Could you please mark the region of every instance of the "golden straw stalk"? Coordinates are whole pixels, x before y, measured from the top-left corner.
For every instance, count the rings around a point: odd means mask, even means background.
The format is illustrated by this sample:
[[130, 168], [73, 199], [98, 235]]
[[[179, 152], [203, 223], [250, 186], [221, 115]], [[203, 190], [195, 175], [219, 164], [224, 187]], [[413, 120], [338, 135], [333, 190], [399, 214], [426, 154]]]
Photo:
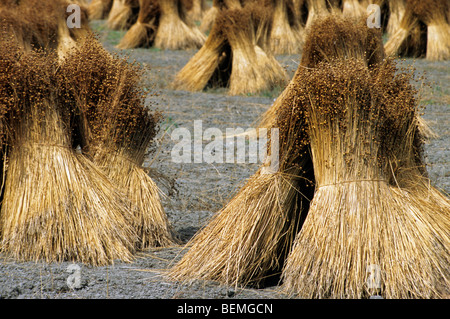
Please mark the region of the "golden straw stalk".
[[168, 220], [160, 200], [160, 192], [157, 186], [142, 168], [146, 152], [150, 147], [157, 132], [157, 126], [162, 116], [157, 112], [151, 113], [145, 105], [145, 97], [144, 90], [140, 83], [142, 72], [138, 65], [132, 64], [123, 59], [109, 55], [99, 44], [91, 39], [81, 48], [67, 58], [62, 68], [69, 86], [72, 98], [75, 102], [79, 113], [78, 120], [81, 131], [81, 144], [83, 152], [89, 156], [124, 193], [131, 202], [135, 219], [133, 225], [139, 233], [139, 248], [171, 245], [176, 241], [174, 237]]
[[154, 46], [161, 49], [177, 50], [192, 49], [200, 49], [205, 42], [206, 38], [202, 32], [194, 25], [190, 25], [184, 21], [180, 15], [180, 0], [167, 0], [160, 3], [161, 14], [159, 27], [155, 35]]
[[[308, 124], [316, 184], [316, 190], [305, 222], [295, 241], [294, 247], [288, 258], [283, 274], [285, 290], [305, 298], [363, 298], [377, 293], [386, 298], [427, 298], [443, 296], [439, 285], [448, 286], [449, 278], [449, 238], [447, 230], [450, 214], [450, 201], [443, 196], [433, 196], [431, 203], [424, 200], [432, 193], [422, 188], [418, 190], [404, 189], [390, 183], [389, 161], [394, 161], [395, 154], [404, 133], [404, 126], [415, 122], [415, 105], [407, 93], [396, 100], [389, 88], [401, 86], [400, 92], [411, 92], [401, 77], [378, 77], [376, 71], [370, 71], [362, 61], [343, 59], [329, 63], [323, 63], [315, 69], [306, 71], [297, 94], [299, 104], [304, 110]], [[393, 63], [386, 63], [379, 68], [393, 68]], [[404, 121], [404, 116], [408, 117], [410, 121]], [[417, 174], [413, 179], [423, 177]]]
[[1, 247], [3, 251], [20, 260], [44, 260], [48, 262], [70, 260], [95, 265], [109, 264], [118, 259], [131, 262], [137, 237], [132, 225], [134, 218], [131, 213], [129, 203], [104, 174], [86, 158], [76, 154], [72, 147], [72, 118], [73, 110], [70, 103], [66, 103], [66, 95], [63, 89], [64, 84], [58, 72], [56, 56], [33, 52], [24, 54], [12, 41], [7, 48], [2, 46], [1, 63], [3, 80], [1, 91], [11, 93], [0, 97], [10, 105], [11, 110], [8, 117], [8, 124], [11, 128], [9, 162], [0, 219], [0, 225], [2, 236]]

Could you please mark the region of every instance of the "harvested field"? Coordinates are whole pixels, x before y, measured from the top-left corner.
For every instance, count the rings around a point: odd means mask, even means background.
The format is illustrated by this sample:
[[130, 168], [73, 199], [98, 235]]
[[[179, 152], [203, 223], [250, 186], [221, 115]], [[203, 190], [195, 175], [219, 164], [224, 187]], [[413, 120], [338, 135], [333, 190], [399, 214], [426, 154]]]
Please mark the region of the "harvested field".
[[[213, 127], [225, 132], [227, 128], [253, 128], [257, 120], [281, 92], [282, 88], [249, 96], [229, 96], [226, 89], [212, 89], [197, 93], [167, 89], [176, 75], [198, 50], [174, 51], [151, 48], [122, 51], [132, 59], [149, 68], [146, 72], [146, 85], [149, 95], [146, 102], [150, 107], [159, 109], [164, 117], [158, 137], [156, 151], [148, 155], [144, 164], [163, 176], [154, 179], [165, 195], [162, 200], [169, 219], [183, 243], [187, 242], [232, 196], [258, 168], [260, 164], [239, 164], [173, 163], [171, 153], [176, 141], [171, 141], [171, 132], [176, 128], [187, 128], [193, 134], [194, 121], [202, 120], [203, 130]], [[73, 272], [68, 271], [69, 263], [16, 262], [0, 254], [0, 299], [7, 298], [87, 298], [91, 299], [104, 298], [212, 298], [216, 299], [235, 298], [287, 298], [276, 284], [259, 289], [222, 286], [214, 282], [197, 281], [189, 285], [172, 282], [164, 276], [167, 269], [184, 255], [183, 245], [166, 248], [150, 249], [138, 253], [132, 263], [116, 262], [113, 266], [92, 267], [79, 264], [81, 283], [71, 290], [67, 282]], [[438, 136], [427, 144], [425, 150], [428, 174], [433, 184], [448, 194], [450, 190], [450, 61], [434, 61], [406, 59], [401, 61], [401, 65], [414, 65], [418, 75], [425, 74], [427, 86], [420, 81], [416, 83], [422, 93], [421, 102], [425, 107], [423, 116]], [[106, 26], [106, 21], [93, 20], [90, 26], [99, 33], [99, 39], [109, 51], [120, 52], [115, 48], [126, 31], [111, 31]], [[300, 59], [300, 55], [278, 55], [276, 58], [292, 78]]]

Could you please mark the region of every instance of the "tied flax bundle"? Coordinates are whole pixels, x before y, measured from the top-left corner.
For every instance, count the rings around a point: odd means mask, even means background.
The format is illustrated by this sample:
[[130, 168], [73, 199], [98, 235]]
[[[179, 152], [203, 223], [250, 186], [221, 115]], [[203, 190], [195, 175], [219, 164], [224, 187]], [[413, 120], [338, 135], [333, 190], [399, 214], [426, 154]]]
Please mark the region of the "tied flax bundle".
[[[41, 38], [35, 36], [39, 36], [39, 34], [34, 34], [33, 29], [33, 24], [27, 20], [21, 19], [19, 11], [15, 2], [10, 4], [0, 3], [0, 33], [2, 45], [6, 39], [9, 39], [10, 37], [14, 37], [14, 40], [23, 50], [30, 51], [32, 50], [32, 46], [45, 46], [48, 42]], [[52, 39], [55, 40], [56, 36]]]
[[305, 28], [309, 29], [314, 20], [318, 18], [322, 18], [330, 14], [330, 13], [327, 6], [326, 0], [306, 0], [307, 14], [308, 12], [307, 16]]
[[165, 1], [159, 1], [160, 11], [159, 25], [154, 40], [154, 46], [161, 49], [175, 50], [192, 49], [200, 49], [206, 40], [204, 34], [196, 27], [194, 23], [187, 18], [185, 11], [180, 0], [167, 0]]
[[312, 23], [311, 27], [307, 32], [299, 67], [291, 81], [269, 109], [261, 116], [258, 127], [271, 127], [276, 119], [278, 111], [286, 97], [292, 95], [292, 90], [295, 83], [299, 81], [300, 71], [306, 68], [314, 68], [320, 61], [329, 61], [338, 57], [353, 57], [365, 61], [366, 65], [372, 67], [383, 60], [384, 54], [380, 30], [368, 28], [366, 23], [366, 19], [358, 19], [346, 18], [341, 15], [332, 15], [319, 18]]
[[146, 152], [150, 147], [157, 132], [157, 125], [162, 117], [158, 112], [150, 113], [145, 105], [145, 94], [140, 82], [142, 74], [138, 66], [128, 63], [124, 60], [111, 56], [97, 43], [91, 39], [80, 50], [76, 51], [66, 59], [64, 67], [67, 82], [73, 85], [72, 95], [80, 110], [81, 143], [83, 152], [93, 159], [94, 163], [123, 191], [133, 206], [133, 212], [135, 219], [133, 226], [137, 230], [139, 238], [138, 248], [142, 248], [172, 245], [176, 242], [160, 199], [160, 191], [155, 183], [142, 167]]
[[386, 53], [393, 56], [398, 55], [402, 56], [419, 57], [425, 56], [426, 59], [437, 61], [450, 59], [450, 24], [448, 14], [450, 6], [446, 0], [428, 0], [424, 1], [406, 0], [405, 11], [403, 15], [399, 27], [391, 35], [385, 46]]
[[389, 4], [389, 12], [387, 28], [387, 32], [390, 38], [398, 29], [400, 26], [400, 24], [406, 9], [406, 0], [390, 0], [388, 6]]
[[196, 21], [201, 21], [205, 13], [208, 9], [207, 5], [206, 0], [188, 0], [184, 5], [186, 9], [187, 14], [191, 20]]
[[153, 45], [159, 24], [160, 16], [160, 8], [158, 0], [139, 0], [140, 8], [137, 22], [128, 30], [117, 46], [120, 49], [129, 49], [139, 47], [150, 47]]
[[[273, 155], [241, 189], [187, 245], [188, 251], [170, 271], [171, 278], [182, 281], [202, 279], [237, 285], [245, 284], [262, 285], [281, 274], [285, 291], [306, 298], [363, 298], [377, 293], [387, 298], [426, 298], [442, 296], [449, 285], [449, 252], [450, 200], [430, 185], [425, 175], [422, 154], [424, 124], [419, 117], [410, 75], [396, 68], [392, 61], [384, 60], [380, 30], [365, 30], [352, 20], [335, 17], [315, 21], [317, 34], [311, 31], [301, 62], [309, 68], [300, 66], [288, 89], [279, 98], [277, 111], [267, 127], [279, 129], [279, 171], [271, 171], [267, 166], [274, 160]], [[328, 28], [335, 30], [338, 25], [345, 27], [333, 34], [323, 33], [321, 39], [315, 38]], [[321, 40], [329, 44], [318, 51]], [[269, 152], [274, 144], [271, 136]]]
[[206, 12], [203, 18], [200, 26], [200, 30], [205, 33], [212, 29], [212, 27], [217, 16], [221, 10], [230, 9], [238, 9], [242, 8], [241, 4], [239, 0], [213, 0], [212, 5], [212, 7], [208, 10]]
[[205, 41], [205, 37], [196, 26], [188, 8], [192, 9], [193, 2], [187, 1], [181, 1], [163, 2], [156, 0], [139, 0], [139, 13], [137, 22], [129, 29], [117, 47], [121, 49], [127, 49], [139, 47], [148, 47], [155, 46], [164, 49], [196, 49], [202, 46]]
[[[83, 5], [81, 8], [81, 28], [68, 28], [66, 20], [70, 14], [66, 10], [70, 2], [63, 0], [46, 1], [30, 0], [23, 0], [18, 3], [12, 2], [9, 4], [0, 4], [0, 26], [6, 33], [14, 35], [18, 44], [25, 50], [30, 51], [34, 48], [48, 49], [57, 51], [60, 59], [72, 48], [81, 44], [90, 31], [87, 19], [87, 12]], [[28, 19], [22, 19], [24, 15]]]
[[[188, 250], [180, 261], [171, 270], [169, 275], [173, 280], [188, 281], [197, 279], [214, 280], [227, 284], [263, 286], [274, 282], [279, 278], [285, 260], [291, 250], [293, 241], [305, 218], [314, 189], [314, 177], [311, 158], [309, 154], [304, 118], [298, 114], [294, 96], [285, 94], [271, 128], [279, 129], [279, 137], [273, 135], [268, 143], [268, 157], [264, 164], [244, 185], [225, 207], [221, 209], [205, 227], [186, 245]], [[276, 142], [279, 142], [279, 154], [274, 151]], [[278, 170], [273, 169], [274, 163], [278, 163]]]
[[[369, 70], [363, 62], [355, 59], [339, 59], [329, 63], [324, 61], [313, 70], [303, 70], [302, 82], [298, 84], [296, 95], [307, 123], [316, 183], [316, 190], [306, 219], [296, 239], [283, 271], [284, 286], [287, 291], [306, 298], [363, 298], [378, 293], [387, 298], [427, 298], [443, 296], [438, 287], [449, 287], [449, 244], [450, 200], [431, 188], [423, 175], [408, 166], [406, 176], [391, 168], [416, 162], [412, 136], [418, 133], [417, 110], [407, 74], [397, 71], [393, 62], [388, 61], [378, 66], [376, 70]], [[371, 282], [371, 275], [375, 275], [376, 280]]]
[[135, 23], [137, 19], [139, 7], [139, 0], [113, 0], [107, 21], [107, 25], [109, 29], [116, 30], [125, 30]]
[[223, 26], [232, 51], [231, 72], [229, 80], [229, 95], [235, 95], [258, 92], [272, 89], [273, 87], [286, 85], [287, 80], [287, 75], [285, 71], [275, 59], [266, 46], [267, 41], [263, 30], [263, 36], [258, 38], [259, 33], [258, 30], [271, 29], [263, 24], [270, 23], [270, 16], [265, 10], [261, 10], [254, 6], [238, 10], [229, 11], [224, 15], [225, 19]]
[[204, 14], [199, 28], [201, 32], [206, 33], [211, 30], [212, 27], [216, 17], [220, 9], [220, 5], [222, 4], [222, 0], [213, 0], [211, 8], [208, 9]]
[[300, 52], [303, 44], [303, 35], [304, 31], [300, 19], [301, 11], [295, 12], [292, 0], [272, 0], [272, 6], [274, 11], [273, 16], [273, 24], [271, 36], [271, 43], [273, 54], [295, 54]]
[[177, 75], [172, 85], [175, 89], [194, 91], [201, 90], [208, 86], [218, 86], [229, 87], [229, 95], [235, 95], [259, 92], [283, 85], [287, 82], [287, 75], [285, 71], [276, 60], [270, 51], [269, 38], [271, 27], [270, 15], [266, 7], [258, 8], [255, 4], [246, 6], [242, 9], [226, 10], [221, 11], [205, 44], [182, 69]]
[[[231, 49], [227, 41], [223, 30], [220, 24], [216, 23], [213, 27], [205, 43], [200, 49], [188, 62], [177, 75], [172, 85], [174, 89], [193, 91], [199, 91], [204, 89], [209, 84], [212, 78], [218, 86], [222, 69], [224, 74], [229, 67], [229, 58], [231, 53]], [[228, 80], [224, 79], [224, 83]]]
[[43, 260], [48, 262], [69, 260], [94, 265], [103, 265], [111, 263], [115, 260], [131, 261], [137, 237], [132, 225], [134, 219], [128, 203], [105, 175], [84, 156], [76, 154], [72, 147], [73, 112], [66, 100], [65, 86], [58, 69], [56, 55], [37, 52], [25, 53], [11, 40], [6, 46], [1, 45], [0, 63], [1, 73], [0, 90], [0, 106], [9, 108], [5, 119], [8, 129], [8, 164], [0, 220], [1, 250], [20, 260]]
[[97, 20], [106, 19], [108, 16], [113, 4], [113, 0], [92, 0], [88, 6], [87, 11], [88, 9], [88, 16], [90, 20]]
[[415, 15], [419, 17], [421, 21], [423, 21], [427, 29], [427, 36], [426, 59], [435, 61], [450, 60], [450, 21], [446, 14], [450, 9], [450, 5], [448, 1], [442, 0], [427, 0], [425, 1], [409, 0], [411, 3], [411, 7]]
[[[439, 285], [448, 286], [448, 242], [449, 200], [435, 189], [429, 186], [421, 151], [426, 131], [425, 124], [419, 116], [414, 103], [414, 95], [408, 83], [409, 77], [403, 74], [394, 77], [395, 69], [392, 64], [383, 62], [384, 55], [380, 31], [360, 26], [361, 22], [335, 16], [317, 20], [309, 31], [300, 65], [292, 81], [263, 118], [261, 127], [271, 127], [287, 100], [295, 101], [296, 113], [309, 125], [311, 145], [316, 137], [315, 148], [312, 152], [314, 161], [314, 177], [317, 189], [305, 223], [296, 240], [296, 248], [290, 255], [283, 276], [287, 291], [305, 297], [362, 297], [372, 293], [381, 293], [385, 296], [405, 296], [409, 297], [440, 296], [436, 292]], [[390, 198], [376, 188], [365, 191], [358, 185], [369, 185], [371, 181], [395, 196], [390, 203], [405, 202], [405, 207], [396, 207], [394, 211], [407, 211], [402, 213], [410, 228], [400, 230], [402, 235], [412, 238], [416, 246], [424, 240], [422, 248], [410, 252], [411, 258], [423, 258], [420, 266], [426, 271], [420, 272], [416, 269], [396, 268], [400, 272], [388, 274], [391, 282], [381, 292], [376, 289], [371, 291], [365, 285], [370, 264], [363, 265], [365, 261], [378, 266], [372, 257], [385, 250], [383, 246], [373, 252], [369, 259], [359, 261], [352, 269], [356, 251], [350, 248], [355, 238], [366, 237], [368, 229], [359, 226], [351, 227], [350, 217], [345, 214], [346, 206], [338, 206], [339, 214], [333, 208], [338, 203], [357, 209], [359, 216], [366, 210], [382, 206], [372, 196], [379, 193], [382, 198]], [[345, 139], [347, 131], [329, 131], [332, 120], [342, 124], [345, 119], [350, 120], [349, 108], [344, 106], [338, 107], [345, 99], [338, 94], [347, 91], [333, 80], [340, 77], [343, 83], [353, 83], [354, 87], [350, 90], [347, 98], [354, 97], [357, 89], [377, 83], [370, 95], [375, 102], [381, 96], [386, 97], [378, 104], [385, 105], [386, 113], [379, 123], [392, 123], [387, 131], [398, 128], [397, 134], [388, 138], [382, 148], [389, 160], [384, 162], [383, 177], [376, 177], [378, 169], [347, 179], [335, 174], [346, 173], [341, 165], [361, 162], [362, 167], [366, 160], [350, 157], [356, 152], [359, 156], [381, 153], [369, 143], [369, 149], [357, 150], [352, 147], [358, 140], [352, 135]], [[346, 218], [348, 231], [355, 231], [352, 241], [338, 242], [341, 237], [334, 236], [333, 231], [339, 224], [339, 218]], [[424, 232], [428, 234], [423, 238], [414, 237], [413, 232], [417, 232], [411, 219], [415, 213], [425, 220]], [[305, 107], [314, 97], [326, 97], [334, 103], [332, 108], [323, 101], [313, 105], [329, 111], [317, 115], [313, 106]], [[402, 279], [413, 286], [413, 272], [421, 274], [420, 285], [402, 295]], [[354, 131], [370, 136], [363, 120]], [[368, 168], [347, 168], [349, 174], [363, 172]], [[347, 157], [334, 164], [333, 159], [343, 154]], [[433, 265], [426, 268], [422, 261], [431, 259]], [[399, 225], [389, 225], [394, 228], [391, 233], [398, 232]], [[324, 236], [323, 243], [316, 237], [319, 232]], [[358, 70], [358, 74], [351, 75], [352, 66]], [[361, 140], [361, 149], [369, 142]], [[359, 76], [367, 82], [357, 83]], [[379, 115], [369, 113], [374, 120]], [[345, 117], [332, 118], [342, 113]], [[354, 59], [351, 65], [345, 59]], [[344, 198], [352, 202], [345, 205]], [[347, 272], [345, 276], [332, 276]], [[316, 255], [311, 257], [311, 251], [316, 251]], [[351, 150], [344, 151], [345, 144]], [[399, 251], [395, 246], [390, 251]], [[427, 285], [429, 278], [434, 283]], [[321, 170], [326, 177], [319, 176]], [[324, 223], [332, 219], [331, 225]], [[337, 247], [335, 251], [326, 247]], [[340, 69], [348, 71], [339, 74]], [[358, 229], [364, 229], [359, 236]], [[335, 256], [343, 256], [339, 261]], [[318, 258], [326, 254], [325, 259]], [[299, 273], [299, 265], [303, 265]]]
[[[286, 258], [291, 250], [294, 239], [306, 216], [314, 189], [314, 175], [311, 158], [309, 153], [304, 118], [299, 115], [294, 96], [286, 96], [273, 127], [279, 129], [279, 154], [273, 152], [273, 141], [278, 142], [278, 137], [273, 135], [268, 143], [268, 157], [264, 164], [244, 185], [225, 207], [221, 209], [205, 227], [196, 234], [186, 246], [188, 250], [183, 257], [171, 270], [169, 275], [172, 279], [180, 281], [189, 281], [197, 279], [214, 280], [231, 285], [247, 285], [262, 286], [276, 282], [279, 277]], [[272, 165], [278, 161], [278, 170], [273, 170]]]

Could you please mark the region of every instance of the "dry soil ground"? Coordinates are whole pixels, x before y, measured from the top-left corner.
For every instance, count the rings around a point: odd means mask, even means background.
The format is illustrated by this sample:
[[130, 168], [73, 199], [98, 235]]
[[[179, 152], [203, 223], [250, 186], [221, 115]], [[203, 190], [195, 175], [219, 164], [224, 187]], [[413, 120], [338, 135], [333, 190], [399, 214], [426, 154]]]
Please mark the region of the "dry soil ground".
[[[165, 176], [165, 181], [156, 181], [167, 196], [163, 199], [164, 207], [175, 230], [184, 243], [193, 236], [230, 198], [257, 168], [258, 164], [181, 164], [172, 162], [171, 151], [175, 142], [171, 140], [171, 132], [176, 128], [186, 128], [193, 133], [193, 120], [202, 120], [203, 129], [212, 127], [221, 129], [224, 133], [226, 128], [250, 128], [261, 114], [268, 108], [279, 93], [280, 89], [249, 96], [229, 96], [224, 88], [197, 93], [174, 91], [168, 88], [175, 75], [195, 53], [195, 51], [164, 51], [151, 48], [124, 51], [130, 58], [150, 67], [145, 79], [149, 94], [147, 102], [150, 108], [158, 108], [165, 116], [157, 142], [157, 152], [149, 155], [146, 164]], [[218, 298], [287, 298], [276, 286], [259, 289], [228, 287], [214, 282], [198, 281], [188, 285], [171, 282], [164, 277], [164, 272], [183, 255], [184, 251], [182, 245], [168, 248], [147, 250], [139, 253], [133, 263], [116, 262], [113, 266], [95, 268], [80, 264], [81, 285], [76, 289], [70, 289], [67, 280], [71, 274], [67, 269], [70, 263], [53, 264], [14, 261], [0, 254], [0, 298]], [[450, 62], [433, 62], [410, 59], [398, 62], [405, 65], [415, 64], [418, 74], [425, 72], [431, 86], [423, 86], [422, 104], [426, 106], [424, 116], [439, 137], [431, 141], [426, 147], [429, 176], [434, 184], [450, 194]], [[124, 32], [106, 30], [103, 21], [92, 21], [92, 27], [99, 32], [100, 39], [109, 50], [113, 51]], [[299, 60], [299, 55], [277, 56], [278, 61], [293, 75]]]

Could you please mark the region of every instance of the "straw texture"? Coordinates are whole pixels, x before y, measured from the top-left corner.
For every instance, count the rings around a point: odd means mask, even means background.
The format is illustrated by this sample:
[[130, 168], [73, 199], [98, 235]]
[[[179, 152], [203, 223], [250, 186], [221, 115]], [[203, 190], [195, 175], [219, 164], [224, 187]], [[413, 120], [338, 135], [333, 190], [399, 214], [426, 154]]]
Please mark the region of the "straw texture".
[[229, 95], [235, 95], [253, 93], [271, 89], [278, 86], [284, 86], [288, 80], [286, 72], [277, 61], [272, 54], [270, 47], [271, 16], [266, 7], [260, 8], [253, 4], [249, 4], [242, 9], [236, 9], [222, 10], [216, 19], [210, 35], [205, 44], [194, 56], [177, 75], [172, 85], [173, 88], [194, 91], [202, 90], [207, 86], [216, 86], [229, 87]]
[[198, 49], [202, 47], [206, 39], [203, 33], [194, 25], [190, 25], [190, 23], [183, 19], [180, 0], [168, 0], [166, 1], [160, 2], [160, 6], [161, 14], [159, 26], [155, 36], [154, 46], [163, 49], [175, 50], [192, 49]]
[[1, 53], [2, 81], [1, 98], [5, 104], [11, 106], [6, 120], [11, 129], [9, 142], [11, 147], [8, 157], [9, 162], [1, 210], [0, 225], [2, 236], [1, 249], [19, 260], [34, 260], [57, 261], [72, 260], [94, 265], [102, 265], [110, 263], [117, 259], [131, 261], [137, 237], [136, 233], [132, 227], [133, 217], [127, 202], [122, 195], [111, 183], [90, 161], [74, 152], [71, 139], [72, 117], [73, 111], [64, 103], [65, 99], [64, 86], [57, 68], [56, 56], [33, 52], [25, 54], [13, 41]]
[[142, 248], [171, 245], [176, 242], [166, 215], [160, 200], [160, 192], [157, 186], [142, 168], [146, 152], [150, 148], [157, 133], [157, 126], [161, 118], [161, 114], [157, 112], [151, 113], [145, 105], [145, 94], [140, 82], [142, 73], [138, 65], [130, 64], [126, 60], [111, 56], [99, 44], [92, 39], [80, 49], [67, 58], [63, 67], [66, 75], [66, 82], [72, 84], [71, 94], [80, 112], [79, 119], [81, 130], [81, 143], [83, 152], [89, 156], [124, 193], [131, 202], [135, 219], [133, 226], [138, 231], [139, 241], [138, 248]]
[[[389, 182], [392, 172], [387, 168], [398, 159], [396, 155], [397, 142], [408, 145], [412, 139], [405, 139], [404, 131], [417, 129], [415, 104], [404, 76], [393, 76], [389, 69], [393, 67], [390, 63], [383, 64], [378, 71], [384, 74], [380, 77], [359, 61], [344, 60], [323, 64], [309, 73], [298, 86], [302, 89], [297, 94], [307, 118], [316, 183], [316, 189], [306, 221], [297, 237], [283, 273], [284, 285], [287, 291], [309, 298], [360, 298], [379, 293], [386, 298], [426, 298], [442, 296], [436, 287], [448, 284], [449, 238], [446, 230], [449, 224], [450, 202], [446, 197], [426, 186], [422, 175], [409, 171], [410, 179], [399, 177], [407, 183], [414, 179], [418, 182], [415, 188], [402, 188]], [[374, 266], [378, 267], [380, 278], [376, 284], [367, 281]], [[398, 90], [401, 95], [395, 95], [386, 88]], [[407, 121], [400, 114], [407, 114]]]

